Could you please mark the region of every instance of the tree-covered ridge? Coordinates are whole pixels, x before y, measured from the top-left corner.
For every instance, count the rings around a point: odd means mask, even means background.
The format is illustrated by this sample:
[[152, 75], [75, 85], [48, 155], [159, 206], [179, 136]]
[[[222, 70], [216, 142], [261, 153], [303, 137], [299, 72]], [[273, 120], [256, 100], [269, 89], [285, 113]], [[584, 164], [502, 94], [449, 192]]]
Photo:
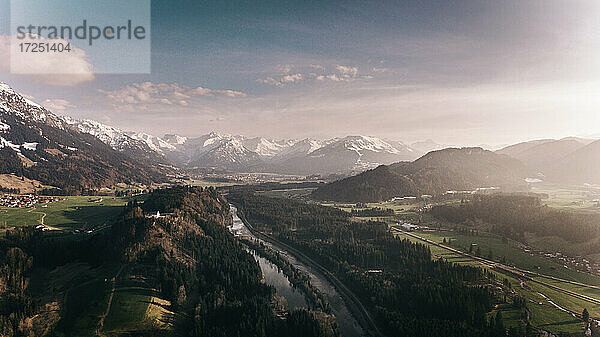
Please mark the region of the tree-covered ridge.
[[524, 185], [523, 179], [527, 177], [529, 170], [517, 160], [504, 155], [497, 154], [480, 148], [449, 148], [443, 150], [431, 152], [413, 162], [404, 162], [376, 168], [351, 177], [328, 184], [319, 188], [312, 193], [313, 197], [319, 200], [331, 200], [349, 202], [375, 202], [389, 200], [394, 197], [413, 196], [419, 196], [423, 194], [439, 194], [451, 190], [471, 190], [481, 187], [496, 187], [519, 188]]
[[[178, 187], [152, 192], [144, 204], [130, 203], [126, 208], [121, 219], [104, 232], [88, 236], [53, 236], [28, 228], [9, 232], [0, 242], [2, 266], [0, 280], [17, 280], [15, 287], [0, 287], [0, 328], [18, 336], [71, 335], [81, 315], [85, 315], [90, 306], [106, 306], [104, 298], [110, 292], [102, 278], [96, 281], [87, 279], [86, 284], [100, 284], [99, 294], [80, 296], [75, 294], [89, 294], [77, 284], [67, 284], [64, 292], [56, 292], [51, 289], [31, 291], [28, 285], [34, 275], [52, 283], [62, 276], [53, 271], [72, 266], [88, 266], [93, 271], [105, 268], [124, 271], [120, 279], [141, 280], [157, 292], [157, 296], [169, 302], [168, 311], [172, 312], [172, 329], [166, 330], [150, 325], [135, 333], [147, 336], [338, 336], [337, 326], [330, 316], [305, 310], [297, 310], [282, 316], [276, 305], [274, 288], [263, 283], [261, 271], [257, 262], [229, 232], [224, 225], [229, 221], [228, 204], [214, 189]], [[44, 311], [48, 300], [60, 307], [58, 311], [61, 315], [53, 320], [45, 320], [45, 325], [25, 324], [31, 317]], [[143, 209], [170, 213], [163, 217], [148, 217]]]
[[430, 251], [426, 246], [393, 237], [384, 223], [351, 221], [350, 214], [332, 208], [285, 199], [271, 198], [253, 194], [241, 194], [229, 197], [240, 206], [240, 210], [253, 225], [305, 253], [331, 271], [363, 301], [376, 316], [377, 323], [387, 336], [502, 336], [507, 333], [502, 329], [495, 329], [485, 314], [491, 310], [495, 299], [487, 287], [485, 276], [479, 268], [460, 266], [439, 260], [432, 260]]
[[[434, 206], [430, 212], [436, 217], [454, 223], [474, 226], [479, 222], [490, 224], [489, 229], [498, 234], [518, 240], [525, 240], [525, 233], [534, 233], [539, 236], [557, 236], [572, 244], [592, 241], [600, 235], [600, 214], [558, 210], [544, 205], [539, 196], [522, 194], [495, 194], [493, 195], [473, 195], [459, 203]], [[590, 245], [590, 251], [600, 251], [598, 246]]]

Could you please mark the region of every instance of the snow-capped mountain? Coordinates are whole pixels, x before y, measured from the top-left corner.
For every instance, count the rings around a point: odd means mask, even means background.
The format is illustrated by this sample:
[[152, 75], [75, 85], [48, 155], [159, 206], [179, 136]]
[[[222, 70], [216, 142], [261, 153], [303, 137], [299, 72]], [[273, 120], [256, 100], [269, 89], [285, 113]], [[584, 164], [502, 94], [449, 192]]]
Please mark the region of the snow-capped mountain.
[[326, 141], [311, 139], [308, 138], [296, 141], [291, 145], [281, 150], [278, 154], [273, 157], [273, 162], [280, 162], [294, 158], [304, 157], [313, 152], [337, 140], [338, 139], [334, 139]]
[[[141, 182], [164, 181], [165, 176], [159, 170], [151, 166], [143, 158], [130, 156], [115, 150], [90, 133], [80, 131], [77, 126], [17, 93], [4, 83], [0, 82], [0, 174], [16, 173], [32, 179], [38, 180], [44, 184], [56, 186], [70, 192], [106, 186], [119, 182]], [[86, 127], [93, 129], [99, 126], [87, 121]], [[117, 132], [106, 129], [106, 133]]]
[[142, 142], [146, 145], [152, 150], [158, 153], [163, 155], [171, 151], [175, 151], [177, 150], [176, 146], [161, 138], [146, 133], [140, 132], [136, 133], [132, 132], [128, 132], [127, 135], [133, 139]]
[[294, 140], [277, 140], [269, 139], [261, 137], [254, 137], [256, 138], [244, 139], [243, 142], [244, 147], [264, 157], [274, 157], [278, 155], [282, 152], [294, 145], [298, 141]]
[[333, 140], [302, 157], [289, 158], [280, 164], [287, 170], [298, 172], [321, 173], [338, 173], [362, 171], [371, 168], [384, 164], [389, 164], [401, 161], [410, 161], [419, 157], [419, 153], [402, 143], [369, 136], [349, 136], [342, 138]]
[[[15, 93], [7, 85], [1, 85], [0, 92], [4, 92], [4, 98], [0, 103], [2, 111], [14, 110], [21, 118], [34, 122], [44, 123], [60, 129], [75, 130], [80, 133], [90, 135], [117, 151], [132, 157], [151, 162], [165, 163], [170, 161], [184, 167], [209, 168], [230, 171], [260, 171], [301, 174], [350, 172], [367, 169], [382, 164], [414, 159], [418, 157], [418, 153], [402, 143], [373, 137], [361, 136], [351, 136], [326, 140], [304, 139], [278, 140], [260, 137], [251, 138], [237, 135], [231, 135], [214, 132], [195, 138], [189, 138], [173, 134], [169, 134], [159, 137], [144, 133], [130, 132], [92, 120], [78, 120], [54, 115], [42, 107], [21, 97], [15, 99]], [[3, 137], [0, 146], [27, 152], [36, 147], [39, 142], [32, 140], [14, 141]], [[0, 133], [5, 133], [12, 128], [12, 124], [1, 121]]]
[[113, 149], [133, 157], [140, 158], [156, 163], [163, 164], [168, 164], [165, 159], [166, 154], [176, 150], [174, 146], [158, 137], [143, 133], [130, 132], [89, 119], [79, 120], [68, 117], [62, 117], [68, 125], [74, 127], [81, 132], [92, 135], [111, 147]]
[[152, 149], [163, 154], [172, 161], [187, 167], [208, 168], [229, 171], [260, 171], [303, 174], [353, 172], [395, 162], [415, 159], [421, 154], [400, 142], [365, 136], [351, 136], [326, 140], [305, 139], [279, 140], [257, 137], [250, 138], [238, 135], [232, 135], [213, 132], [196, 138], [190, 138], [169, 134], [161, 138], [155, 137], [151, 140], [147, 137], [138, 137], [146, 142]]
[[187, 137], [180, 136], [175, 134], [165, 134], [162, 139], [171, 145], [175, 146], [184, 144], [187, 140]]

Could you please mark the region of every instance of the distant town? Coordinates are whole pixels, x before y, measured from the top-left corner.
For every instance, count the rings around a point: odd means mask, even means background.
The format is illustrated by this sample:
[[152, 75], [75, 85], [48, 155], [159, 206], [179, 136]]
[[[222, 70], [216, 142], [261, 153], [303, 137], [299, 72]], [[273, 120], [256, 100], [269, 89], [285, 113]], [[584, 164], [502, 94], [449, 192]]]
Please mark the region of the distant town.
[[22, 195], [16, 194], [4, 194], [0, 196], [0, 207], [23, 208], [32, 207], [37, 204], [46, 204], [52, 202], [63, 200], [63, 198], [52, 196], [44, 196], [29, 194]]

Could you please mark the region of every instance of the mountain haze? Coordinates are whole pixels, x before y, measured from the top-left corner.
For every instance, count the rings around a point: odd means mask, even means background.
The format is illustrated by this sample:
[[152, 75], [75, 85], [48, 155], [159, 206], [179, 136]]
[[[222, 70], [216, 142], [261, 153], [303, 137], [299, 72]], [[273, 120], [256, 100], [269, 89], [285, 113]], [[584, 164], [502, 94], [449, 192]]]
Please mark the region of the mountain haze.
[[451, 190], [471, 190], [490, 187], [521, 188], [526, 185], [524, 179], [530, 174], [530, 170], [523, 164], [515, 159], [478, 148], [450, 148], [431, 152], [413, 162], [402, 162], [386, 166], [382, 166], [345, 179], [328, 184], [314, 191], [312, 195], [315, 199], [354, 202], [372, 202], [392, 199], [393, 197], [418, 196], [422, 194], [439, 194]]

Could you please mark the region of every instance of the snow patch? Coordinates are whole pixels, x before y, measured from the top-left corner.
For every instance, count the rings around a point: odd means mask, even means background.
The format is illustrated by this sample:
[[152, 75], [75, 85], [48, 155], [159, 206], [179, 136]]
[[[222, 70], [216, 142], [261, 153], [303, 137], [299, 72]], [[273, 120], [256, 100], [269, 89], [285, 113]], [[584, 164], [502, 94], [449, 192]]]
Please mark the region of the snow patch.
[[30, 143], [24, 143], [22, 146], [24, 149], [32, 151], [35, 151], [37, 148], [38, 143], [36, 142], [32, 142]]

